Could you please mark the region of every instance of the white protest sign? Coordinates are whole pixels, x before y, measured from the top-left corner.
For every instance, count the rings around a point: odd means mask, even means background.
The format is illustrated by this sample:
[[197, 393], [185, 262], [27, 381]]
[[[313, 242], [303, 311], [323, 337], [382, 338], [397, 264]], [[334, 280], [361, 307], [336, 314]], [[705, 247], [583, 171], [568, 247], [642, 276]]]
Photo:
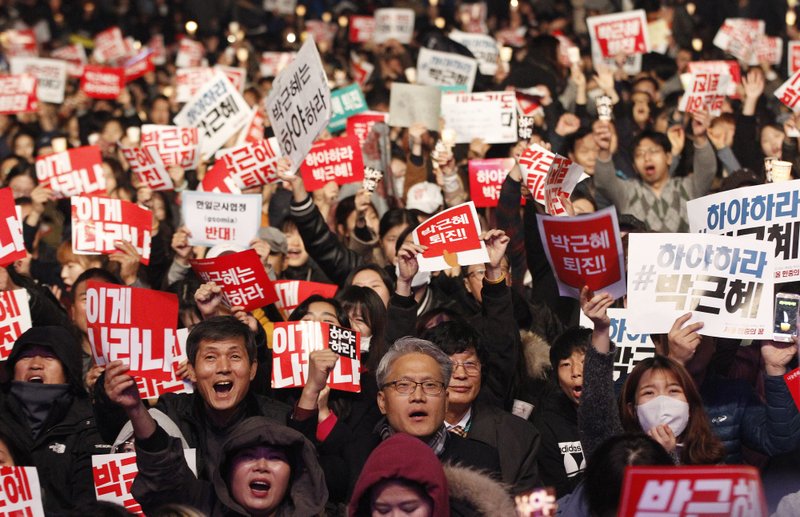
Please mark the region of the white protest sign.
[[177, 52], [175, 63], [176, 67], [180, 68], [187, 67], [196, 67], [201, 65], [203, 61], [203, 57], [205, 53], [205, 49], [203, 43], [184, 37], [180, 40], [178, 54]]
[[290, 15], [294, 14], [297, 0], [263, 0], [263, 7], [265, 11], [272, 12], [273, 14], [284, 15]]
[[719, 71], [715, 72], [692, 72], [689, 86], [685, 91], [679, 102], [678, 110], [688, 113], [704, 111], [709, 113], [713, 116], [718, 116], [721, 112], [722, 106], [729, 89], [729, 82], [730, 76], [726, 73]]
[[[611, 321], [609, 332], [611, 341], [616, 347], [613, 370], [613, 378], [615, 382], [623, 374], [628, 375], [640, 361], [655, 355], [655, 346], [649, 334], [639, 333], [631, 333], [627, 327], [629, 313], [628, 309], [619, 309], [609, 308], [607, 313]], [[594, 329], [593, 323], [581, 310], [579, 324], [584, 327]]]
[[632, 11], [590, 17], [586, 20], [590, 35], [592, 50], [592, 58], [596, 69], [604, 65], [615, 69], [615, 60], [618, 55], [626, 56], [626, 61], [623, 68], [630, 73], [637, 73], [641, 68], [641, 55], [650, 51], [649, 37], [645, 12], [641, 9]]
[[447, 128], [456, 131], [456, 143], [468, 143], [475, 138], [481, 138], [487, 143], [517, 143], [517, 121], [516, 96], [513, 91], [499, 92], [463, 93], [452, 93], [441, 95], [441, 114]]
[[421, 48], [418, 55], [417, 66], [417, 83], [421, 85], [446, 86], [466, 86], [467, 92], [472, 91], [478, 66], [477, 60], [456, 54]]
[[0, 515], [11, 517], [42, 517], [46, 515], [43, 508], [42, 495], [37, 468], [30, 466], [1, 466], [0, 471]]
[[773, 37], [760, 34], [755, 40], [750, 59], [748, 64], [752, 66], [758, 66], [761, 62], [766, 62], [773, 65], [779, 65], [782, 59], [783, 53], [783, 40], [778, 37]]
[[373, 37], [374, 43], [382, 43], [393, 39], [402, 44], [408, 44], [412, 42], [414, 27], [415, 15], [413, 9], [401, 8], [382, 8], [375, 10], [374, 16], [375, 20], [375, 31]]
[[418, 122], [423, 123], [430, 131], [438, 131], [441, 100], [442, 94], [440, 89], [432, 86], [414, 85], [395, 82], [391, 83], [390, 98], [389, 125], [397, 127], [408, 127]]
[[267, 113], [283, 155], [291, 158], [293, 171], [297, 170], [317, 137], [327, 125], [330, 118], [331, 108], [331, 93], [319, 53], [313, 39], [308, 37], [293, 61], [274, 79], [272, 89], [266, 101]]
[[76, 43], [56, 49], [51, 52], [51, 57], [62, 60], [67, 61], [67, 72], [72, 77], [81, 77], [83, 74], [83, 68], [87, 61], [86, 51], [82, 45]]
[[795, 180], [740, 188], [687, 201], [687, 209], [690, 231], [695, 232], [751, 237], [767, 243], [769, 248], [774, 250], [774, 278], [776, 283], [794, 281], [800, 278], [800, 222], [798, 218], [800, 206], [800, 180]]
[[480, 73], [485, 75], [494, 76], [497, 70], [499, 57], [499, 46], [495, 40], [490, 36], [483, 34], [470, 33], [454, 30], [449, 34], [449, 38], [465, 46], [475, 57], [479, 63]]
[[204, 192], [186, 191], [183, 195], [182, 213], [183, 223], [189, 230], [192, 236], [189, 240], [190, 245], [212, 246], [218, 244], [234, 244], [245, 248], [249, 247], [251, 240], [257, 236], [261, 223], [261, 215], [262, 201], [260, 194], [231, 194]]
[[209, 82], [201, 89], [193, 97], [174, 118], [177, 126], [197, 127], [202, 137], [199, 144], [202, 156], [206, 157], [210, 156], [221, 147], [245, 125], [251, 113], [250, 109], [243, 97], [222, 72], [216, 71], [213, 80]]
[[556, 154], [537, 144], [533, 144], [522, 152], [518, 159], [519, 166], [522, 172], [525, 186], [527, 187], [535, 201], [541, 204], [545, 204], [545, 180], [556, 157]]
[[262, 52], [259, 64], [260, 73], [264, 77], [276, 77], [294, 58], [297, 53], [291, 52]]
[[799, 70], [780, 86], [773, 94], [786, 106], [796, 112], [800, 110], [800, 105], [798, 105], [798, 101], [800, 101], [800, 70]]
[[787, 67], [787, 76], [792, 77], [800, 68], [800, 41], [789, 41], [788, 44]]
[[765, 242], [742, 236], [733, 237], [708, 234], [647, 234], [633, 233], [629, 235], [628, 258], [628, 293], [629, 325], [633, 332], [667, 333], [679, 316], [691, 311], [693, 315], [689, 323], [703, 321], [705, 326], [698, 332], [704, 335], [740, 339], [762, 339], [772, 335], [773, 301], [773, 246]]
[[583, 167], [564, 156], [556, 154], [551, 166], [546, 176], [544, 189], [545, 199], [545, 207], [548, 214], [556, 216], [565, 216], [569, 215], [564, 202], [569, 198], [576, 185], [584, 174]]
[[27, 73], [33, 75], [37, 80], [37, 96], [40, 101], [59, 104], [64, 101], [64, 92], [67, 76], [67, 63], [59, 59], [50, 59], [30, 57], [17, 57], [11, 59], [11, 74], [20, 74]]
[[187, 103], [203, 85], [214, 78], [214, 70], [210, 67], [186, 67], [177, 69], [175, 73], [176, 81], [176, 95], [175, 100], [179, 103]]
[[753, 51], [756, 40], [765, 33], [765, 22], [762, 20], [738, 18], [728, 18], [723, 24], [718, 31], [713, 40], [713, 44], [717, 47], [729, 53], [741, 61], [748, 62]]

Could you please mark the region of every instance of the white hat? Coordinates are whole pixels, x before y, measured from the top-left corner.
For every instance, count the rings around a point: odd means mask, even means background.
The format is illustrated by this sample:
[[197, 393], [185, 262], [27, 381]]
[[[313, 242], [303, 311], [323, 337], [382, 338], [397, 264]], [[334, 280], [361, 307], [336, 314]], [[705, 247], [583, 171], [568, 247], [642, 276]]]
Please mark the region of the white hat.
[[409, 189], [406, 198], [406, 208], [410, 210], [418, 210], [426, 214], [435, 214], [444, 203], [442, 192], [439, 186], [430, 182], [422, 182], [414, 185]]

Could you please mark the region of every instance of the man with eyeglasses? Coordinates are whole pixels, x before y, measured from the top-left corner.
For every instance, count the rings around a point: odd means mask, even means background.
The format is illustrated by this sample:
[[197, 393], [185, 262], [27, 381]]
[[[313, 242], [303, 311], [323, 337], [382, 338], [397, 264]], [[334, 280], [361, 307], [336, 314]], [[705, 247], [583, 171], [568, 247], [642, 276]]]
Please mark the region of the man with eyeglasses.
[[507, 371], [494, 371], [487, 349], [482, 343], [481, 336], [466, 321], [451, 321], [442, 323], [427, 331], [422, 337], [438, 346], [451, 360], [452, 370], [448, 392], [448, 404], [445, 417], [445, 425], [450, 433], [485, 443], [498, 451], [503, 482], [511, 486], [514, 493], [527, 493], [540, 484], [537, 465], [540, 436], [536, 428], [529, 422], [498, 407], [482, 388], [482, 380], [497, 376], [509, 376]]

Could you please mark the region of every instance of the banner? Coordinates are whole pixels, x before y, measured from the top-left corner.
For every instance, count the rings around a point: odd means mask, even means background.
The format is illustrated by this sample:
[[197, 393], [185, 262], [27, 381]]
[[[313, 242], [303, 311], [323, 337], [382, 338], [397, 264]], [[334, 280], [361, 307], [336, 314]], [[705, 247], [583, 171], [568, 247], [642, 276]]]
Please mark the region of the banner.
[[488, 253], [484, 242], [479, 238], [481, 230], [474, 203], [470, 201], [450, 208], [438, 213], [419, 225], [412, 233], [414, 243], [427, 246], [427, 250], [417, 257], [420, 271], [436, 271], [475, 264], [483, 264], [489, 261]]
[[174, 185], [160, 156], [153, 146], [137, 148], [120, 147], [120, 150], [129, 164], [131, 169], [141, 184], [154, 191], [166, 191], [174, 189]]
[[346, 87], [340, 88], [331, 92], [331, 117], [327, 128], [331, 132], [338, 132], [345, 128], [347, 119], [352, 116], [368, 110], [367, 102], [359, 85], [354, 83]]
[[279, 280], [274, 283], [276, 292], [280, 301], [284, 315], [288, 317], [297, 306], [311, 296], [317, 294], [327, 298], [333, 298], [337, 292], [338, 286], [334, 284], [330, 284], [299, 280]]
[[585, 285], [595, 292], [608, 292], [616, 299], [625, 295], [625, 274], [623, 252], [615, 208], [609, 207], [591, 214], [573, 217], [560, 217], [537, 214], [538, 227], [547, 257], [557, 281], [560, 295], [579, 299], [581, 290]]
[[657, 467], [637, 466], [626, 467], [618, 515], [633, 516], [727, 516], [768, 517], [769, 514], [758, 469], [752, 466], [738, 465], [709, 466], [661, 466]]
[[[246, 143], [255, 143], [264, 139], [265, 133], [265, 117], [261, 110], [258, 106], [254, 106], [251, 113], [250, 117], [245, 125], [240, 132], [237, 138], [236, 145], [240, 146]], [[275, 146], [277, 150], [277, 140], [273, 136], [270, 140], [275, 142]]]
[[768, 242], [768, 249], [775, 251], [769, 255], [775, 257], [770, 261], [773, 266], [775, 283], [794, 281], [800, 278], [800, 221], [797, 216], [800, 205], [800, 179], [786, 182], [774, 183], [740, 188], [691, 200], [687, 204], [687, 213], [691, 232], [746, 236]]
[[296, 54], [295, 52], [262, 52], [259, 65], [260, 72], [263, 77], [276, 77], [294, 58]]
[[209, 259], [198, 259], [190, 261], [192, 269], [205, 283], [214, 282], [222, 288], [227, 306], [243, 306], [245, 311], [249, 311], [272, 304], [278, 300], [273, 283], [269, 278], [258, 254], [252, 248], [241, 252], [224, 255]]
[[[39, 101], [59, 104], [63, 103], [67, 76], [67, 63], [61, 60], [31, 57], [15, 57], [10, 60], [10, 70], [12, 75], [29, 74], [36, 78], [36, 93]], [[5, 90], [2, 91], [6, 95]]]
[[51, 57], [62, 60], [67, 62], [67, 72], [70, 77], [77, 78], [82, 77], [84, 65], [87, 63], [87, 57], [84, 47], [79, 44], [75, 43], [53, 50], [51, 53]]
[[178, 52], [176, 56], [175, 64], [177, 68], [198, 67], [202, 65], [205, 52], [204, 44], [186, 37], [180, 39]]
[[390, 89], [389, 125], [397, 127], [409, 127], [417, 122], [422, 123], [431, 131], [438, 131], [442, 92], [437, 87], [392, 82]]
[[16, 261], [27, 257], [27, 252], [24, 243], [22, 227], [22, 222], [19, 211], [15, 205], [13, 194], [10, 188], [0, 188], [0, 267], [6, 266]]
[[715, 46], [732, 55], [742, 62], [749, 62], [751, 54], [754, 49], [756, 40], [765, 33], [765, 22], [762, 20], [738, 18], [727, 18], [719, 29], [713, 40]]
[[29, 298], [26, 289], [13, 289], [15, 290], [0, 291], [0, 361], [7, 360], [12, 350], [16, 339], [32, 326], [31, 316], [28, 301]]
[[[96, 499], [100, 501], [106, 501], [122, 506], [130, 513], [137, 515], [143, 515], [141, 507], [131, 493], [132, 484], [138, 472], [135, 452], [118, 453], [97, 455], [92, 455], [92, 470]], [[183, 451], [186, 462], [190, 469], [196, 474], [197, 470], [196, 463], [196, 449], [184, 449]]]
[[494, 76], [497, 70], [499, 58], [499, 45], [490, 35], [483, 34], [463, 32], [456, 30], [452, 30], [448, 37], [454, 41], [463, 45], [469, 50], [478, 61], [480, 73], [484, 75]]
[[36, 158], [35, 164], [37, 177], [41, 186], [52, 189], [54, 194], [58, 198], [63, 198], [81, 194], [106, 193], [105, 174], [101, 166], [102, 159], [99, 147], [95, 146], [84, 146]]
[[703, 321], [705, 326], [697, 332], [704, 335], [737, 339], [761, 339], [772, 334], [773, 306], [773, 248], [764, 242], [742, 236], [734, 237], [706, 234], [643, 234], [633, 233], [629, 235], [628, 258], [628, 307], [631, 314], [629, 324], [633, 332], [667, 333], [676, 319], [690, 310], [694, 314], [689, 323]]
[[800, 70], [799, 70], [779, 87], [773, 94], [786, 106], [796, 112], [800, 111], [800, 106], [798, 106], [798, 102], [800, 99], [800, 86], [797, 84], [800, 83]]
[[192, 127], [182, 127], [163, 125], [144, 124], [141, 128], [141, 139], [140, 146], [145, 147], [150, 147], [156, 150], [160, 156], [165, 166], [169, 167], [174, 165], [178, 165], [186, 169], [196, 169], [200, 159], [199, 144], [200, 140], [198, 128]]
[[44, 517], [45, 513], [43, 507], [41, 489], [36, 467], [28, 466], [1, 466], [0, 471], [0, 514], [4, 517]]
[[152, 378], [156, 380], [167, 380], [171, 378], [174, 359], [172, 356], [178, 320], [178, 301], [176, 295], [161, 291], [123, 286], [89, 280], [87, 284], [86, 301], [87, 332], [96, 365], [104, 366], [111, 361], [122, 360], [130, 365], [129, 375]]
[[354, 15], [349, 17], [349, 29], [348, 38], [351, 43], [364, 43], [373, 40], [376, 26], [375, 18], [371, 16], [356, 16]]
[[679, 102], [678, 109], [683, 112], [692, 113], [704, 111], [709, 113], [712, 116], [718, 116], [721, 112], [722, 106], [729, 89], [728, 85], [729, 77], [728, 73], [718, 72], [692, 72], [689, 88], [684, 92]]
[[313, 38], [308, 38], [299, 51], [294, 61], [285, 68], [273, 82], [273, 87], [267, 99], [267, 113], [276, 136], [277, 136], [282, 154], [291, 158], [294, 172], [299, 167], [316, 138], [327, 125], [330, 115], [330, 93], [325, 72]]
[[727, 87], [724, 91], [725, 95], [732, 99], [740, 99], [737, 88], [741, 80], [741, 71], [739, 63], [735, 60], [723, 61], [718, 61], [695, 61], [688, 64], [687, 72], [693, 74], [698, 73], [719, 74], [720, 76], [727, 76]]
[[641, 68], [641, 55], [650, 51], [649, 37], [646, 16], [643, 9], [598, 16], [590, 16], [586, 20], [590, 35], [593, 61], [596, 70], [604, 65], [613, 69], [616, 65], [615, 60], [618, 55], [628, 56], [624, 68], [630, 73], [637, 73]]
[[234, 244], [244, 248], [248, 247], [251, 240], [257, 236], [261, 221], [262, 199], [260, 194], [232, 194], [186, 191], [183, 193], [182, 216], [184, 223], [193, 236], [189, 240], [189, 245], [213, 246], [217, 244]]
[[242, 190], [280, 181], [277, 175], [277, 162], [281, 155], [275, 137], [268, 140], [263, 139], [253, 143], [248, 143], [225, 151], [222, 155], [218, 157], [214, 165], [204, 178], [202, 185], [205, 192], [224, 192], [240, 193]]
[[364, 165], [360, 146], [355, 136], [345, 136], [321, 141], [313, 145], [300, 168], [303, 181], [307, 190], [312, 191], [322, 188], [327, 182], [334, 181], [340, 185], [363, 180], [364, 174]]
[[787, 76], [790, 77], [794, 76], [797, 71], [800, 70], [800, 41], [788, 41], [787, 72]]
[[470, 192], [470, 197], [477, 208], [490, 207], [495, 207], [498, 205], [499, 197], [502, 185], [508, 173], [514, 166], [514, 158], [493, 158], [491, 159], [469, 160], [468, 168], [469, 172]]
[[453, 53], [431, 50], [424, 47], [419, 50], [417, 62], [417, 83], [421, 85], [444, 86], [450, 86], [465, 85], [468, 92], [472, 91], [477, 70], [477, 63], [475, 59]]
[[102, 99], [115, 100], [120, 95], [125, 84], [124, 69], [120, 68], [114, 68], [88, 64], [84, 66], [84, 72], [81, 78], [80, 85], [80, 89], [89, 97], [97, 99]]
[[374, 15], [375, 23], [373, 41], [375, 43], [383, 43], [393, 39], [402, 44], [410, 44], [412, 40], [414, 31], [415, 15], [413, 9], [401, 8], [383, 8], [375, 10]]
[[174, 118], [176, 125], [187, 127], [196, 127], [202, 135], [199, 146], [201, 155], [207, 158], [224, 145], [227, 140], [238, 132], [246, 123], [250, 114], [250, 109], [240, 93], [234, 87], [221, 71], [215, 71], [214, 78], [202, 87]]
[[132, 50], [123, 38], [122, 33], [119, 27], [112, 27], [97, 34], [94, 39], [94, 50], [92, 56], [98, 63], [105, 64], [113, 64], [124, 59], [130, 54]]
[[111, 254], [120, 252], [114, 244], [119, 240], [129, 241], [141, 256], [141, 263], [148, 265], [151, 252], [152, 230], [152, 212], [134, 203], [117, 199], [94, 196], [72, 196], [71, 202], [72, 249], [74, 254]]
[[536, 143], [524, 150], [517, 160], [523, 175], [524, 184], [529, 190], [535, 201], [543, 205], [545, 204], [545, 181], [548, 173], [557, 155], [537, 144]]
[[271, 385], [273, 389], [303, 387], [308, 376], [309, 356], [312, 351], [326, 349], [330, 349], [341, 355], [328, 378], [328, 385], [332, 389], [360, 393], [360, 336], [357, 331], [340, 327], [327, 323], [313, 321], [275, 322], [272, 337], [272, 351], [273, 359]]
[[[613, 370], [613, 378], [615, 382], [623, 375], [627, 376], [639, 362], [647, 358], [653, 357], [656, 351], [655, 346], [649, 334], [643, 334], [631, 333], [627, 327], [628, 309], [620, 309], [610, 308], [606, 311], [611, 321], [610, 328], [610, 339], [616, 346]], [[585, 328], [594, 329], [594, 324], [581, 310], [579, 324]]]
[[504, 92], [456, 93], [441, 95], [441, 113], [446, 128], [454, 130], [456, 134], [456, 143], [469, 143], [476, 138], [481, 138], [488, 144], [517, 142], [517, 121], [516, 98], [514, 91]]
[[389, 115], [383, 112], [375, 112], [371, 111], [348, 117], [346, 125], [346, 134], [357, 138], [359, 145], [362, 149], [373, 126], [377, 123], [387, 123]]

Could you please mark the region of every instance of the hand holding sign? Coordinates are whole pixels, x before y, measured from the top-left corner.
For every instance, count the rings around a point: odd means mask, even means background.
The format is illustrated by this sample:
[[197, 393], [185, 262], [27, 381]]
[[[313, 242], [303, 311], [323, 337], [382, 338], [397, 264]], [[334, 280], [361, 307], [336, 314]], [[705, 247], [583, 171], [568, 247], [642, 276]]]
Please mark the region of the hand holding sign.
[[486, 268], [485, 278], [490, 281], [497, 281], [503, 274], [501, 267], [502, 260], [505, 255], [510, 239], [503, 230], [494, 229], [482, 233], [480, 237], [485, 243], [489, 258]]
[[603, 292], [596, 294], [590, 290], [588, 286], [584, 286], [581, 290], [580, 295], [580, 303], [583, 313], [593, 322], [594, 328], [592, 336], [592, 345], [600, 354], [607, 354], [610, 350], [610, 338], [609, 329], [611, 321], [607, 311], [614, 302], [614, 297], [607, 292]]
[[200, 312], [204, 319], [217, 315], [217, 311], [223, 300], [223, 294], [222, 287], [213, 282], [209, 282], [201, 285], [195, 293], [195, 302]]
[[127, 412], [132, 411], [141, 406], [141, 400], [134, 377], [129, 374], [130, 366], [118, 360], [109, 363], [105, 373], [104, 386], [107, 397], [114, 403], [120, 406]]
[[119, 240], [115, 242], [115, 248], [121, 252], [109, 255], [109, 261], [119, 264], [120, 270], [119, 275], [125, 285], [132, 285], [137, 281], [139, 265], [142, 257], [134, 246], [129, 241]]
[[396, 293], [402, 296], [410, 296], [412, 292], [412, 280], [419, 270], [418, 255], [423, 253], [427, 250], [427, 246], [423, 246], [412, 242], [405, 242], [397, 253], [397, 260], [398, 270], [396, 286]]
[[692, 313], [690, 312], [677, 318], [674, 323], [668, 334], [668, 351], [667, 355], [684, 365], [693, 357], [702, 339], [701, 335], [697, 332], [705, 325], [702, 321], [693, 323], [689, 325], [684, 325], [692, 318]]
[[787, 371], [787, 366], [797, 354], [798, 348], [797, 342], [798, 338], [793, 338], [796, 340], [794, 344], [771, 341], [766, 341], [762, 344], [761, 351], [764, 362], [765, 373], [769, 376], [783, 376]]

